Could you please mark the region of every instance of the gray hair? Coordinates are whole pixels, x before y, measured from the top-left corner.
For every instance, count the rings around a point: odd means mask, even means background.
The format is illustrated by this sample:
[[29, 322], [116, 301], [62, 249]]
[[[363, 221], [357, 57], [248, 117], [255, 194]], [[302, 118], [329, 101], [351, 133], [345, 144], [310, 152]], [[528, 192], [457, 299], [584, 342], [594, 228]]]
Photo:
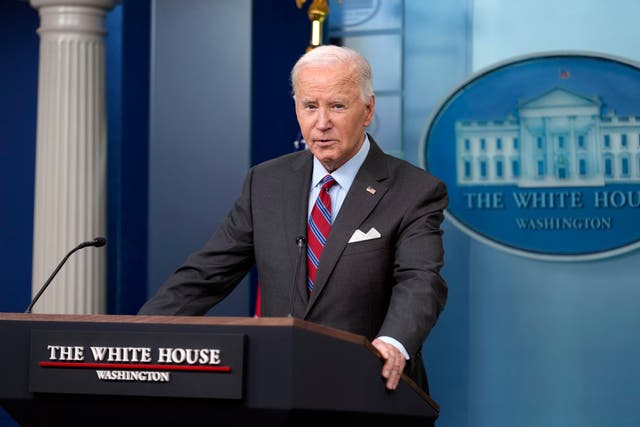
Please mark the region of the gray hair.
[[328, 45], [322, 45], [313, 49], [301, 56], [293, 67], [291, 71], [290, 79], [292, 88], [292, 93], [294, 97], [298, 81], [298, 77], [300, 70], [306, 66], [312, 66], [314, 67], [340, 63], [348, 63], [352, 64], [356, 78], [359, 84], [361, 98], [364, 103], [368, 103], [374, 94], [372, 82], [372, 72], [371, 67], [367, 60], [359, 53], [354, 50], [344, 46]]

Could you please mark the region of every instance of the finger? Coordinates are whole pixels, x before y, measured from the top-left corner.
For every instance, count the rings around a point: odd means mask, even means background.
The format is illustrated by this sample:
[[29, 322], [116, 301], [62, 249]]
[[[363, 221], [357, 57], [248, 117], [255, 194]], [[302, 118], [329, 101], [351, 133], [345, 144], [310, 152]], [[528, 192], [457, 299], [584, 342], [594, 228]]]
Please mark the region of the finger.
[[382, 376], [386, 379], [386, 387], [389, 389], [394, 389], [397, 384], [396, 377], [397, 379], [397, 372], [393, 365], [387, 366], [390, 364], [386, 364], [383, 368]]
[[389, 379], [391, 376], [395, 368], [395, 364], [392, 358], [387, 358], [383, 365], [382, 371], [382, 375], [385, 379]]
[[400, 370], [394, 370], [391, 375], [387, 380], [387, 388], [394, 390], [396, 389], [400, 381], [400, 379], [402, 375], [402, 371]]
[[400, 372], [399, 374], [397, 370], [391, 370], [386, 380], [386, 388], [390, 390], [394, 390], [396, 389], [399, 382], [400, 376]]
[[394, 351], [390, 348], [391, 346], [383, 342], [379, 342], [377, 346], [376, 346], [380, 353], [383, 360], [382, 374], [384, 378], [388, 378], [391, 374], [391, 373], [394, 368], [395, 364], [394, 357]]
[[394, 390], [397, 388], [399, 381], [399, 377], [392, 376], [387, 380], [386, 385], [385, 385], [388, 390]]
[[386, 387], [391, 390], [395, 390], [399, 383], [406, 362], [404, 358], [400, 353], [396, 351], [392, 351], [392, 356], [388, 360], [386, 364], [384, 369], [386, 370], [388, 375], [384, 376], [387, 380]]

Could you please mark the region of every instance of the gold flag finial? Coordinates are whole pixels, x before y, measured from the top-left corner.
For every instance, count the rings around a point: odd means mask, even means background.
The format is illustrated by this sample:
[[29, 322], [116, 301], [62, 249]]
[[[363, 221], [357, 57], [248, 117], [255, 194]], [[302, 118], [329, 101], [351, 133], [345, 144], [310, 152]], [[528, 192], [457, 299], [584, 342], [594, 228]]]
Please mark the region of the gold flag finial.
[[[322, 44], [322, 26], [329, 12], [329, 8], [326, 0], [313, 0], [311, 4], [309, 5], [307, 13], [312, 26], [311, 31], [311, 40], [309, 45], [306, 50], [308, 51]], [[299, 9], [301, 9], [306, 0], [296, 0], [296, 4]]]

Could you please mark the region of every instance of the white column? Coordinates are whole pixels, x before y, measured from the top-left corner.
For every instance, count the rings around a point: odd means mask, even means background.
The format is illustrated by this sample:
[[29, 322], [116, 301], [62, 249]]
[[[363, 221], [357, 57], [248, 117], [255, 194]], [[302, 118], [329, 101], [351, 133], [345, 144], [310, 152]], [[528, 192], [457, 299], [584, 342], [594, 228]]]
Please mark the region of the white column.
[[[32, 295], [36, 293], [66, 254], [80, 243], [98, 236], [106, 236], [106, 146], [107, 140], [105, 87], [104, 16], [117, 0], [30, 0], [31, 6], [39, 10], [40, 24], [38, 31], [40, 38], [34, 228], [32, 282]], [[89, 247], [72, 255], [35, 306], [32, 312], [76, 314], [104, 312], [106, 307], [106, 249]]]

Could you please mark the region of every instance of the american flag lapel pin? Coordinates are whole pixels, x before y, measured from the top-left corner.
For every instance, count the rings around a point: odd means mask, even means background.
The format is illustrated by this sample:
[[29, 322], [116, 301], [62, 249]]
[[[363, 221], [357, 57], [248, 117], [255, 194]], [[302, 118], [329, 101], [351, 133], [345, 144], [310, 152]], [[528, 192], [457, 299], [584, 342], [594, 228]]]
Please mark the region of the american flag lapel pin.
[[376, 189], [370, 186], [369, 185], [366, 189], [366, 191], [373, 195], [376, 193]]

